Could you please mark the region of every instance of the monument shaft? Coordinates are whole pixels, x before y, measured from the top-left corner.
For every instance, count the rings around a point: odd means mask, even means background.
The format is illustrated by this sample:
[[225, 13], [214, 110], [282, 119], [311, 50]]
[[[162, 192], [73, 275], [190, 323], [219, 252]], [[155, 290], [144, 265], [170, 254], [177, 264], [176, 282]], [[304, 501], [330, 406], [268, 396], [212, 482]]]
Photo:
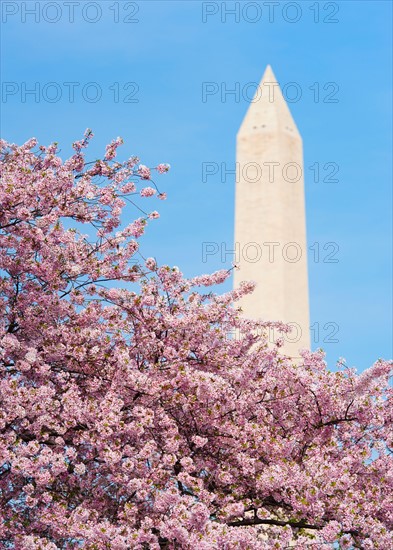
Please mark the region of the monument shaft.
[[237, 162], [238, 170], [236, 186], [235, 227], [235, 245], [237, 252], [237, 264], [240, 269], [235, 271], [234, 283], [236, 287], [242, 281], [254, 280], [257, 284], [254, 293], [244, 298], [240, 304], [246, 318], [283, 321], [293, 325], [293, 332], [285, 337], [284, 353], [298, 358], [300, 348], [310, 348], [306, 231], [302, 140], [270, 67], [268, 67], [240, 128], [237, 137]]

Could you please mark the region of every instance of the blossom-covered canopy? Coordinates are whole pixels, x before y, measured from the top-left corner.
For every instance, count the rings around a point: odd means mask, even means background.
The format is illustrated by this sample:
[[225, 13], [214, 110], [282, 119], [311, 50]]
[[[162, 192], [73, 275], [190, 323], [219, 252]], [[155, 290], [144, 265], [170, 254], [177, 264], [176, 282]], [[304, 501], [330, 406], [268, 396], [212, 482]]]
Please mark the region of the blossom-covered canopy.
[[[89, 164], [82, 153], [92, 135], [88, 131], [83, 140], [74, 144], [75, 154], [64, 162], [59, 158], [56, 144], [38, 148], [34, 139], [21, 146], [1, 142], [0, 225], [0, 454], [0, 548], [31, 549], [81, 548], [96, 549], [213, 549], [336, 548], [388, 549], [393, 547], [392, 450], [392, 391], [386, 382], [392, 365], [381, 359], [360, 375], [341, 362], [333, 372], [327, 368], [322, 351], [305, 351], [297, 364], [280, 352], [288, 328], [284, 324], [244, 320], [235, 302], [254, 287], [246, 282], [239, 289], [219, 296], [208, 289], [229, 277], [227, 270], [186, 280], [177, 268], [158, 266], [153, 258], [141, 259], [137, 243], [149, 221], [159, 216], [155, 210], [144, 212], [145, 204], [165, 197], [151, 180], [153, 172], [134, 157], [122, 163], [114, 161], [120, 138], [110, 144], [103, 159]], [[120, 214], [127, 204], [139, 217], [124, 225]], [[281, 338], [268, 344], [270, 326], [281, 332]], [[155, 172], [165, 173], [170, 167], [160, 163]]]

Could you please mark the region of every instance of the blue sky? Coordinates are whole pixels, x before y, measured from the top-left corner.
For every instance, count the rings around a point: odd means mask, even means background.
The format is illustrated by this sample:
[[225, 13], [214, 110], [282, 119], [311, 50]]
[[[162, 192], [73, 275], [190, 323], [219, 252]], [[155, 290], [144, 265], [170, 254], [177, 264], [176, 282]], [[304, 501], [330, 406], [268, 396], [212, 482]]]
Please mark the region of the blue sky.
[[[198, 1], [74, 2], [72, 18], [66, 2], [2, 2], [2, 61], [1, 135], [10, 141], [22, 142], [34, 135], [43, 143], [58, 141], [66, 158], [72, 141], [79, 139], [87, 126], [96, 133], [90, 152], [93, 159], [103, 152], [106, 143], [119, 135], [125, 140], [121, 156], [139, 155], [145, 164], [171, 163], [172, 171], [159, 179], [160, 187], [168, 193], [168, 201], [155, 205], [162, 217], [151, 224], [141, 249], [161, 262], [179, 266], [187, 276], [223, 268], [219, 254], [202, 262], [203, 242], [225, 243], [229, 249], [233, 243], [234, 175], [222, 183], [219, 175], [202, 182], [202, 162], [215, 162], [234, 167], [236, 133], [247, 108], [247, 85], [259, 81], [267, 64], [271, 64], [280, 84], [297, 83], [287, 92], [302, 91], [300, 99], [289, 104], [304, 141], [308, 244], [318, 243], [322, 252], [326, 242], [338, 243], [337, 263], [316, 262], [309, 251], [311, 323], [320, 328], [319, 340], [312, 346], [325, 348], [331, 366], [341, 356], [361, 371], [379, 357], [391, 357], [391, 180], [391, 16], [392, 4], [388, 1], [290, 2], [204, 2]], [[330, 161], [339, 166], [338, 182], [321, 181], [327, 174], [323, 167]], [[205, 82], [216, 82], [219, 92], [203, 101], [202, 90]], [[339, 328], [337, 344], [324, 342], [330, 330], [325, 323], [335, 323]], [[316, 183], [310, 166], [319, 163], [321, 179]], [[239, 97], [220, 92], [238, 87]], [[24, 93], [36, 86], [36, 95]], [[70, 87], [74, 86], [74, 100], [70, 98]], [[96, 93], [102, 96], [93, 103]], [[222, 289], [230, 289], [230, 281]]]

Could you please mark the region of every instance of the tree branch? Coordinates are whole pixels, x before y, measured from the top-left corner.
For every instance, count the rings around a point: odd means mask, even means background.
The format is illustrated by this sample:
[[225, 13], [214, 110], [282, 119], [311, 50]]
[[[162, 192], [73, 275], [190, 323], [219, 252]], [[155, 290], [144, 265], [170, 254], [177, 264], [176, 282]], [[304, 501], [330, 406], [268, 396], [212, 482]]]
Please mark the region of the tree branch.
[[313, 529], [318, 530], [322, 529], [323, 525], [309, 524], [303, 521], [281, 520], [269, 519], [251, 518], [230, 522], [226, 524], [229, 526], [243, 526], [264, 525], [285, 526], [289, 526], [298, 528]]

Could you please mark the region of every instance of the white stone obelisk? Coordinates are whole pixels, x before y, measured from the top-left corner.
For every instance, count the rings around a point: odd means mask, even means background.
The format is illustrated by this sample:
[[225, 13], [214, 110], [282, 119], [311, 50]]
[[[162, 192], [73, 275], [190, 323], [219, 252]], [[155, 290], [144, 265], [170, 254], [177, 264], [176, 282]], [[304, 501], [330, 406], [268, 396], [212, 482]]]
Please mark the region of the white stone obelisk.
[[[303, 157], [301, 137], [270, 66], [268, 66], [237, 134], [237, 162], [235, 224], [235, 238], [236, 260], [239, 270], [235, 270], [234, 279], [235, 288], [242, 281], [255, 281], [257, 285], [254, 293], [244, 298], [240, 303], [245, 318], [282, 321], [293, 325], [293, 332], [286, 336], [283, 352], [295, 358], [299, 356], [298, 349], [310, 346], [308, 282]], [[272, 341], [278, 334], [270, 335]]]

